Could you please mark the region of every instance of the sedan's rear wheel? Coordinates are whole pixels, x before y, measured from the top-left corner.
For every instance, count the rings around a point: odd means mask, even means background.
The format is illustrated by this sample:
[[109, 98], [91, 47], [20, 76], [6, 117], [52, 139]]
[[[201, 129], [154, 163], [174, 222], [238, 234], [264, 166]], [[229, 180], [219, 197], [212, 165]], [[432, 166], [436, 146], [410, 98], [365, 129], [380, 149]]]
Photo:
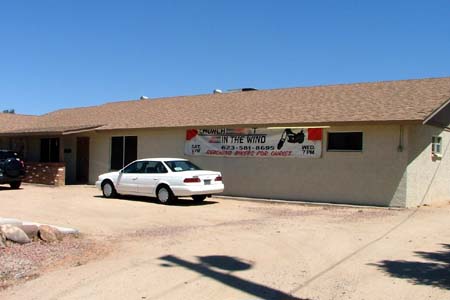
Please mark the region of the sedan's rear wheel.
[[163, 204], [167, 204], [167, 205], [172, 203], [174, 199], [174, 196], [172, 192], [168, 186], [162, 185], [164, 186], [160, 186], [157, 191], [157, 198], [159, 202]]
[[112, 183], [108, 181], [102, 184], [102, 188], [103, 196], [107, 198], [112, 198], [116, 196], [116, 191]]
[[207, 196], [205, 195], [196, 195], [192, 196], [192, 197], [195, 203], [196, 202], [203, 202], [205, 200]]

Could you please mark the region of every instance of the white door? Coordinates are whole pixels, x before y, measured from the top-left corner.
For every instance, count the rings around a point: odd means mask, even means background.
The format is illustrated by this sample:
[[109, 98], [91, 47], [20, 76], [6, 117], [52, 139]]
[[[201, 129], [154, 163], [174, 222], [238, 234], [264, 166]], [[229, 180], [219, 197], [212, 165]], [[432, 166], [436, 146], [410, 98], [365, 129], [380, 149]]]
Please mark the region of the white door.
[[139, 178], [142, 173], [145, 169], [147, 162], [145, 161], [139, 161], [131, 164], [124, 168], [120, 174], [118, 179], [117, 188], [118, 193], [123, 194], [134, 195], [138, 195], [138, 184]]
[[137, 194], [137, 174], [129, 174], [121, 173], [118, 178], [117, 191], [119, 194], [130, 195]]
[[138, 181], [138, 191], [140, 195], [150, 196], [152, 197], [156, 196], [156, 188], [159, 182], [168, 176], [168, 171], [161, 162], [157, 161], [149, 161], [145, 169], [145, 173], [141, 174]]

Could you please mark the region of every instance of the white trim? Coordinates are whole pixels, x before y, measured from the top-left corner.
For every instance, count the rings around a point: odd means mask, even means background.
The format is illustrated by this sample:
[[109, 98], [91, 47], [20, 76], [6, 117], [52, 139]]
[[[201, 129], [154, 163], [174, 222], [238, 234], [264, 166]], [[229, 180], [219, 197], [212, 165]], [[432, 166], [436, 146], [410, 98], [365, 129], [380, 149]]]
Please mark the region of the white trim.
[[268, 127], [265, 129], [270, 130], [277, 130], [289, 128], [290, 129], [301, 129], [318, 128], [330, 128], [330, 126], [284, 126], [282, 127]]

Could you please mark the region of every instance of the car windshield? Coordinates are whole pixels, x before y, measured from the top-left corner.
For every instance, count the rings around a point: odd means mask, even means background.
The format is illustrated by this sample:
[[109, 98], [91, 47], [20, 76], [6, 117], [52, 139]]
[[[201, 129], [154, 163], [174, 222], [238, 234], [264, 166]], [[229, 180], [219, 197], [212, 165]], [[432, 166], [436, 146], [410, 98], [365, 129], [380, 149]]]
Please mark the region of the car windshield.
[[4, 160], [10, 158], [15, 158], [17, 157], [17, 153], [16, 153], [12, 151], [0, 151], [0, 160]]
[[183, 160], [179, 160], [181, 161], [165, 161], [165, 164], [174, 172], [191, 171], [196, 170], [200, 170], [202, 169], [189, 161]]

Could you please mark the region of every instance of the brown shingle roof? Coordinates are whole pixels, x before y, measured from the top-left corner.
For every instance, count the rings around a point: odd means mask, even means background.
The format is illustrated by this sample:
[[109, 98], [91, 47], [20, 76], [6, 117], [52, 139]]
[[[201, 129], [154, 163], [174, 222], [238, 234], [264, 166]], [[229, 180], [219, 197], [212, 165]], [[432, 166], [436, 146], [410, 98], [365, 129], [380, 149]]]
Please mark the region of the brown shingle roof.
[[[265, 90], [246, 92], [173, 97], [147, 100], [139, 100], [107, 103], [99, 106], [59, 110], [42, 116], [32, 122], [15, 129], [16, 132], [38, 132], [50, 128], [60, 128], [62, 133], [64, 128], [78, 128], [95, 127], [99, 130], [143, 128], [196, 127], [206, 126], [259, 125], [293, 124], [304, 125], [322, 124], [402, 122], [409, 121], [422, 122], [433, 112], [439, 108], [450, 99], [450, 77], [441, 78], [378, 82]], [[0, 132], [6, 132], [1, 128]]]
[[13, 131], [18, 130], [29, 124], [33, 124], [36, 121], [41, 117], [29, 115], [12, 114], [6, 113], [0, 113], [0, 132], [9, 131]]

